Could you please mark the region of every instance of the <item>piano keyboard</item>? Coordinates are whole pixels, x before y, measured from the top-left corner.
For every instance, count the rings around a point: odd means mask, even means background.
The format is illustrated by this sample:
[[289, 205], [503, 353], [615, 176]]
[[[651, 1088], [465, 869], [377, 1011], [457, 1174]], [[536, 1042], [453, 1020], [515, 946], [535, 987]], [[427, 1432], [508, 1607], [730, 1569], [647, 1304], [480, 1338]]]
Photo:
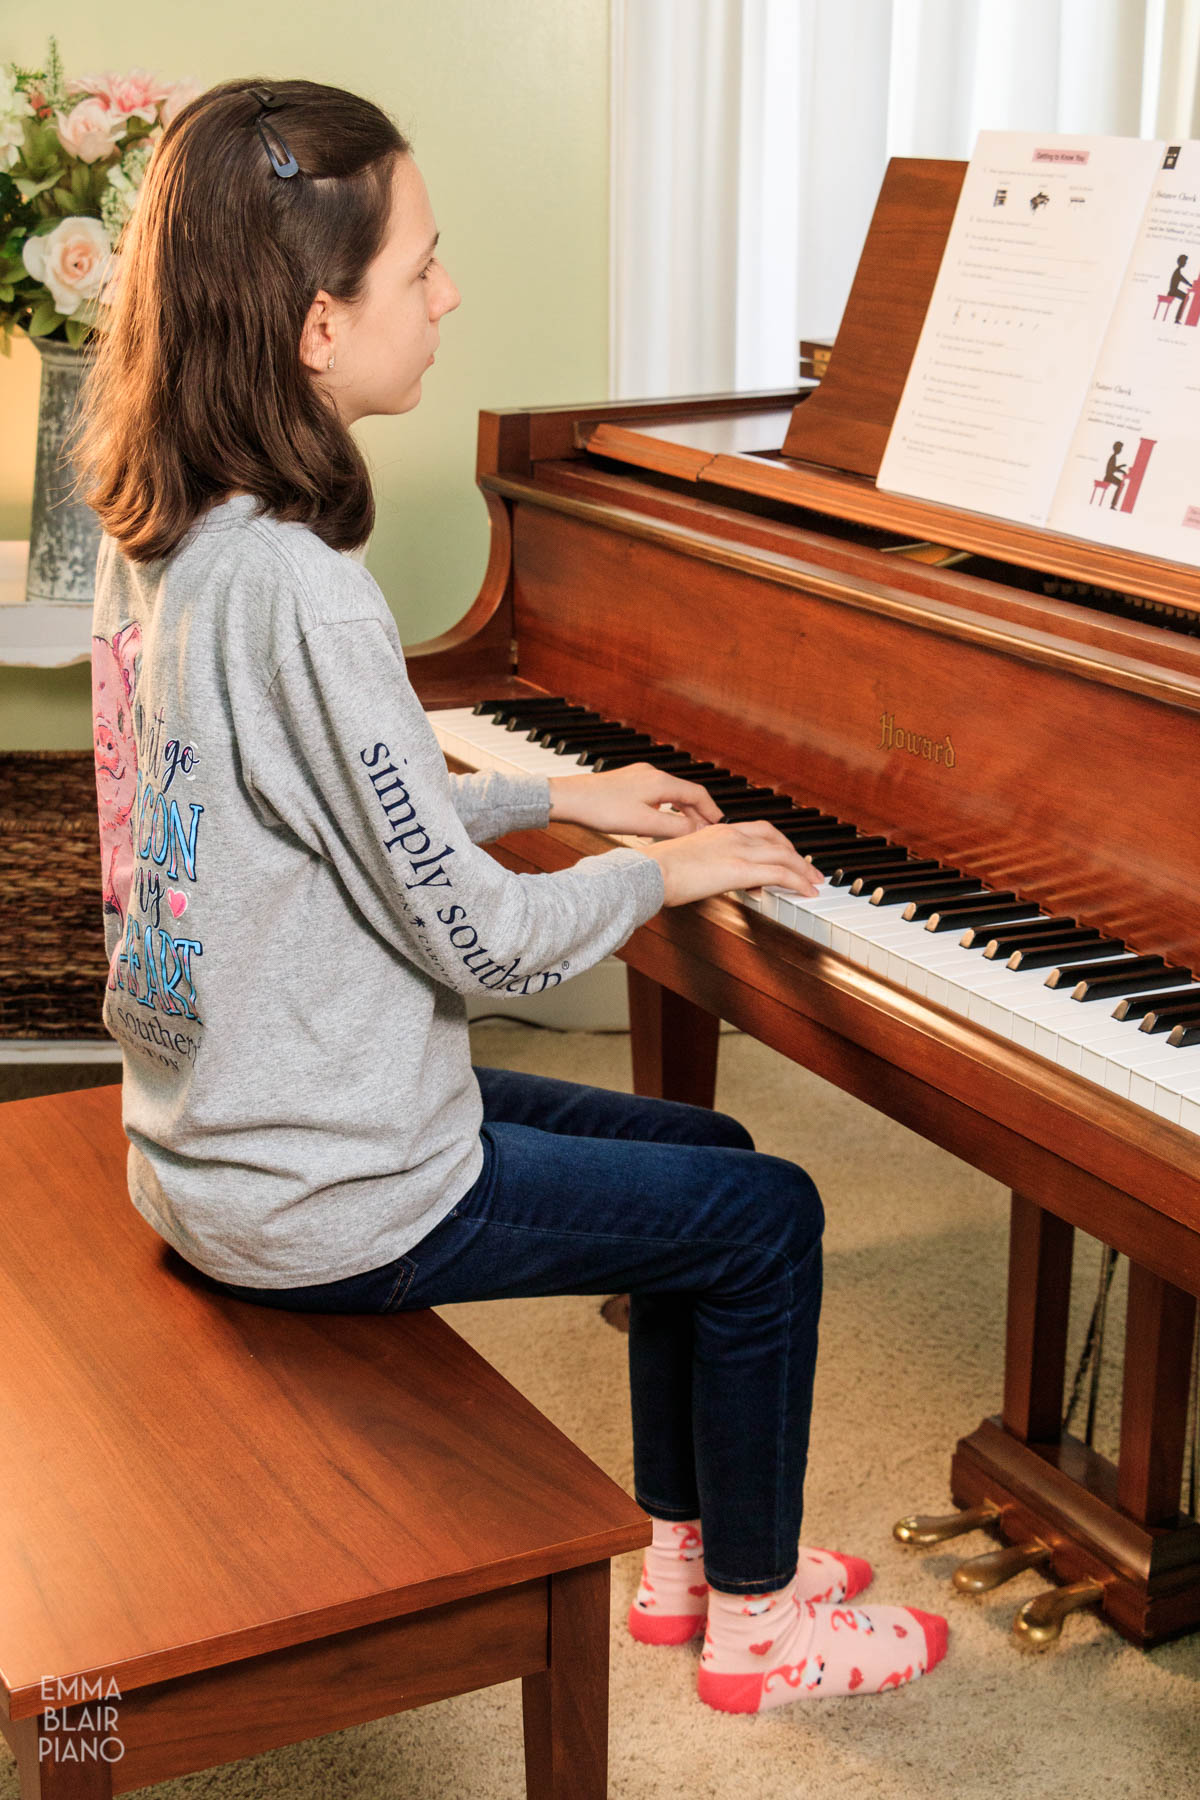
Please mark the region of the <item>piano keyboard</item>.
[[[768, 817], [828, 878], [812, 900], [774, 885], [737, 896], [745, 905], [800, 935], [1160, 1116], [1200, 1135], [1200, 982], [1189, 972], [1137, 954], [1070, 919], [1049, 919], [1038, 905], [987, 885], [766, 788], [559, 698], [542, 697], [518, 702], [482, 701], [477, 708], [434, 710], [427, 715], [444, 752], [470, 768], [561, 776], [647, 761], [705, 785], [730, 819]], [[614, 836], [615, 842], [638, 846], [649, 840]]]

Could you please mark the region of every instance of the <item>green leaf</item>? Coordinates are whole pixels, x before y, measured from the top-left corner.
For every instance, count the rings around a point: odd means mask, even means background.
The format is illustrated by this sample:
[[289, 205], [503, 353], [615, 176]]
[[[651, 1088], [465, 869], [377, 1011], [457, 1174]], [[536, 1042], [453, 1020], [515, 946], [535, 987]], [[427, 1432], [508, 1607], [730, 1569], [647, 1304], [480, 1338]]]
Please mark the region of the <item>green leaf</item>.
[[56, 167], [49, 176], [39, 181], [23, 179], [16, 179], [16, 185], [23, 198], [28, 201], [55, 185], [63, 172], [61, 167]]
[[14, 288], [8, 284], [0, 284], [0, 302], [5, 303], [11, 303], [15, 297]]
[[86, 215], [90, 210], [87, 202], [76, 199], [71, 193], [58, 186], [50, 197], [56, 205], [63, 216], [75, 216]]
[[53, 332], [63, 319], [57, 310], [52, 299], [48, 298], [43, 300], [35, 307], [27, 329], [29, 335], [36, 338]]
[[85, 321], [75, 318], [71, 318], [66, 321], [65, 327], [67, 340], [70, 345], [77, 347], [88, 337], [91, 329]]

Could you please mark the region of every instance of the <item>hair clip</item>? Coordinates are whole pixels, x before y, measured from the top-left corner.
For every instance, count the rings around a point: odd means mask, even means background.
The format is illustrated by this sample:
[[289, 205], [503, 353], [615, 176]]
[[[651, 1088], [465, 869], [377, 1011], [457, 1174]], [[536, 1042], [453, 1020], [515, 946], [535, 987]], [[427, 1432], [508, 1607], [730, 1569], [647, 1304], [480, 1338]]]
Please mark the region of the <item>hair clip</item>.
[[[264, 121], [264, 115], [277, 111], [289, 103], [277, 99], [273, 92], [265, 88], [256, 87], [248, 90], [252, 97], [259, 102], [260, 110], [253, 121], [261, 141], [267, 152], [273, 171], [282, 178], [290, 178], [301, 171], [288, 145], [274, 124]], [[267, 135], [268, 129], [275, 140], [281, 155], [277, 154]]]

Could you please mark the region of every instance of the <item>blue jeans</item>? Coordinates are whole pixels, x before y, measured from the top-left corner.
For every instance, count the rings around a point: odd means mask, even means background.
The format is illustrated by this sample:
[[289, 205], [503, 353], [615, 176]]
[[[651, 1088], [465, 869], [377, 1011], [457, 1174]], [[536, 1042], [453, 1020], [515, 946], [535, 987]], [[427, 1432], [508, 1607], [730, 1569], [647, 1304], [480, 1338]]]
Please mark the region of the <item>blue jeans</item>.
[[822, 1204], [808, 1175], [787, 1160], [759, 1153], [741, 1124], [709, 1109], [506, 1070], [475, 1068], [484, 1106], [482, 1171], [473, 1186], [430, 1233], [407, 1253], [379, 1268], [329, 1283], [280, 1290], [214, 1284], [239, 1298], [288, 1309], [385, 1313], [491, 1298], [629, 1292], [629, 1360], [636, 1501], [661, 1520], [702, 1519], [706, 1580], [721, 1591], [752, 1595], [780, 1588], [796, 1572], [821, 1293]]

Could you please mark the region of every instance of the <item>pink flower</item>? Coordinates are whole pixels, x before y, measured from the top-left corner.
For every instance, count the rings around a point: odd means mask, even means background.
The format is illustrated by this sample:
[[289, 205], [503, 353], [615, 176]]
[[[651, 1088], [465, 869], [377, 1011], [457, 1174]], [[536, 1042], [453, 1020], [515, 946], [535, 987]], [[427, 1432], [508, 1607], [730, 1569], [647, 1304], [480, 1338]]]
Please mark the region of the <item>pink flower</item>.
[[126, 125], [127, 116], [115, 111], [104, 97], [88, 97], [77, 103], [68, 114], [56, 112], [57, 131], [61, 142], [68, 153], [89, 164], [94, 163], [112, 152]]
[[155, 122], [157, 104], [170, 92], [171, 84], [163, 83], [151, 72], [138, 68], [124, 75], [113, 72], [97, 75], [90, 75], [69, 81], [67, 85], [68, 92], [83, 93], [102, 99], [109, 110], [123, 117], [138, 116], [150, 123]]
[[49, 288], [56, 310], [66, 318], [72, 317], [84, 302], [101, 298], [101, 288], [109, 277], [110, 249], [108, 234], [100, 220], [85, 216], [66, 218], [49, 233], [27, 238], [22, 248], [24, 265], [29, 274]]
[[186, 78], [168, 86], [161, 111], [162, 126], [168, 126], [182, 108], [203, 91], [201, 84], [194, 79]]

